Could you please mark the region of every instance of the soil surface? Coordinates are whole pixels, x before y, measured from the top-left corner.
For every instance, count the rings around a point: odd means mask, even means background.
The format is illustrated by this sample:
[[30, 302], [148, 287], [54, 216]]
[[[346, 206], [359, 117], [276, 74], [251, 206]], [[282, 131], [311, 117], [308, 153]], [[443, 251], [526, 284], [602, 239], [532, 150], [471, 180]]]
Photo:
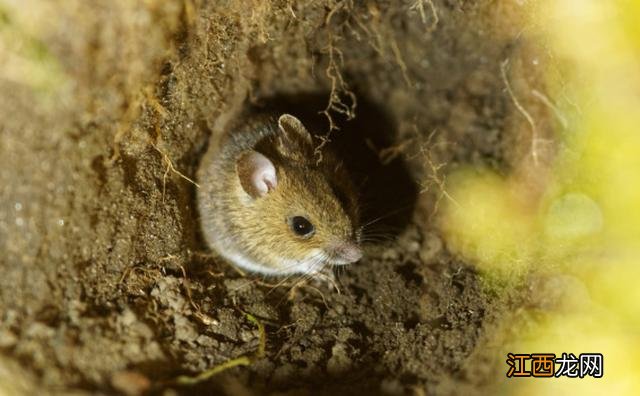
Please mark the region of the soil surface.
[[[112, 394], [224, 392], [230, 394], [299, 393], [450, 394], [488, 392], [503, 375], [503, 356], [487, 348], [521, 297], [517, 289], [502, 294], [485, 288], [473, 265], [449, 252], [436, 224], [445, 173], [465, 163], [509, 173], [520, 150], [518, 140], [526, 125], [505, 88], [500, 65], [509, 58], [509, 78], [516, 91], [539, 79], [537, 50], [525, 35], [527, 8], [519, 2], [443, 0], [406, 2], [368, 1], [212, 1], [154, 2], [102, 1], [92, 4], [78, 0], [16, 7], [0, 4], [0, 37], [22, 43], [14, 52], [34, 73], [10, 73], [13, 58], [8, 57], [0, 81], [0, 349], [0, 380], [13, 378], [5, 388], [18, 394], [95, 392]], [[347, 158], [365, 191], [366, 221], [378, 218], [363, 260], [338, 273], [338, 290], [319, 285], [242, 275], [210, 253], [200, 237], [193, 179], [205, 147], [243, 107], [276, 104], [331, 131], [332, 142]], [[244, 355], [251, 357], [251, 365], [231, 368], [195, 385], [182, 385], [175, 380], [178, 375], [194, 375]], [[266, 349], [260, 357], [260, 332], [252, 317], [265, 327]]]

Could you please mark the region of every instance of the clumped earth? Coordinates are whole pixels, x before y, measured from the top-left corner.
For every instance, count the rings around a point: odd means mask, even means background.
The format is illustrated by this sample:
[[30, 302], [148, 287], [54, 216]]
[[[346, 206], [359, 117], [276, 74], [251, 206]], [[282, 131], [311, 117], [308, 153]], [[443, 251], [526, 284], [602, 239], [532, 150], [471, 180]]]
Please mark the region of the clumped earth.
[[[527, 8], [519, 2], [445, 0], [405, 2], [369, 1], [199, 1], [152, 2], [102, 1], [92, 4], [78, 0], [47, 4], [26, 2], [23, 8], [0, 4], [0, 30], [5, 58], [0, 79], [0, 310], [0, 390], [17, 394], [101, 392], [111, 394], [225, 392], [229, 394], [367, 392], [389, 394], [442, 394], [487, 392], [494, 384], [504, 358], [485, 349], [521, 297], [517, 288], [505, 294], [486, 288], [472, 264], [449, 252], [437, 226], [438, 209], [445, 199], [444, 174], [464, 163], [509, 173], [523, 149], [519, 143], [528, 127], [505, 86], [503, 61], [508, 60], [507, 78], [515, 92], [539, 82], [540, 52], [525, 34]], [[348, 156], [364, 187], [370, 221], [380, 216], [362, 261], [338, 273], [339, 291], [325, 286], [243, 276], [209, 253], [200, 236], [193, 180], [202, 152], [244, 105], [263, 106], [277, 102], [324, 125], [320, 132]], [[175, 382], [178, 375], [195, 375], [241, 356], [251, 357], [251, 365], [232, 368], [192, 386]], [[266, 348], [260, 357], [260, 334], [253, 317], [265, 327]]]

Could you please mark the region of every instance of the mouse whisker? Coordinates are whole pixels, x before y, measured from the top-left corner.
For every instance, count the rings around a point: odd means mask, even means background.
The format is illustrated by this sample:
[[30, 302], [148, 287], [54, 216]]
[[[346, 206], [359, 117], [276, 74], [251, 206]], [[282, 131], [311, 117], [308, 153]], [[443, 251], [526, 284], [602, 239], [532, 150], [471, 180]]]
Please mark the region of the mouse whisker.
[[361, 236], [360, 241], [377, 237], [382, 237], [392, 239], [400, 233], [401, 229], [398, 227], [377, 227], [375, 228], [370, 228], [363, 231]]
[[[305, 274], [313, 271], [316, 264], [324, 262], [324, 254], [321, 252], [319, 252], [310, 257], [309, 260], [311, 262], [310, 266], [312, 267], [309, 271], [305, 272]], [[294, 272], [288, 275], [283, 279], [271, 288], [267, 294], [267, 296], [271, 293], [276, 289], [284, 284], [293, 277], [298, 274]], [[300, 263], [296, 262], [282, 269], [286, 271], [295, 267]]]
[[265, 297], [269, 296], [271, 293], [284, 284], [293, 276], [293, 274], [289, 274], [276, 284], [271, 287], [270, 287], [269, 291], [265, 294]]
[[364, 233], [366, 234], [362, 235], [362, 239], [364, 239], [374, 237], [393, 237], [395, 233], [380, 231], [376, 232]]
[[362, 244], [373, 243], [396, 242], [396, 238], [391, 236], [386, 237], [384, 236], [376, 236], [378, 237], [373, 237], [363, 238], [361, 241]]
[[[297, 275], [295, 272], [287, 275], [280, 281], [276, 284], [272, 286], [266, 294], [265, 297], [267, 296], [280, 287], [286, 284], [286, 282], [290, 280], [296, 276]], [[290, 265], [292, 266], [285, 267], [285, 269], [289, 269], [294, 267], [297, 265]]]
[[366, 241], [369, 240], [382, 239], [391, 240], [395, 239], [395, 235], [391, 233], [382, 232], [378, 232], [376, 233], [372, 233], [366, 234], [361, 237], [360, 242]]
[[259, 279], [255, 278], [257, 279], [253, 279], [249, 280], [241, 285], [230, 290], [230, 292], [236, 292], [249, 286], [252, 284], [257, 283]]
[[403, 227], [390, 225], [388, 224], [374, 224], [376, 225], [366, 227], [361, 229], [361, 234], [365, 235], [374, 232], [389, 232], [398, 233], [403, 230]]
[[281, 304], [288, 295], [290, 295], [291, 291], [295, 288], [311, 279], [317, 270], [316, 266], [322, 265], [324, 260], [323, 259], [322, 254], [312, 256], [313, 261], [310, 265], [310, 269], [301, 274], [291, 274], [294, 275], [299, 275], [292, 285], [288, 288], [286, 293], [281, 299], [276, 306], [277, 308]]
[[407, 210], [408, 209], [410, 209], [412, 205], [404, 205], [404, 206], [397, 208], [379, 216], [367, 222], [360, 227], [364, 228], [389, 217]]

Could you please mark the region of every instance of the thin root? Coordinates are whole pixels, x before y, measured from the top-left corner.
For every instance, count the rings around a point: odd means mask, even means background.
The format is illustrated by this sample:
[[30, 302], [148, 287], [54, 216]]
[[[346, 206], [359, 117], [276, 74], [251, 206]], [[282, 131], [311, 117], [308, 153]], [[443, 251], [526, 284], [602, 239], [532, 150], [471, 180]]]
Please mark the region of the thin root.
[[[324, 110], [319, 112], [326, 117], [329, 124], [329, 129], [325, 135], [319, 136], [320, 142], [313, 152], [317, 158], [317, 163], [321, 162], [323, 158], [322, 153], [322, 148], [331, 141], [330, 136], [332, 132], [339, 129], [335, 123], [331, 114], [333, 112], [345, 115], [349, 121], [355, 117], [355, 111], [357, 104], [357, 99], [355, 93], [350, 90], [340, 71], [340, 67], [343, 63], [343, 52], [333, 45], [333, 36], [330, 36], [329, 43], [326, 49], [329, 57], [329, 61], [325, 73], [327, 77], [331, 82], [331, 88], [327, 105]], [[343, 103], [343, 97], [347, 97], [350, 104]]]
[[413, 86], [409, 77], [406, 64], [403, 59], [400, 49], [395, 38], [390, 39], [390, 46], [393, 52], [396, 62], [400, 68], [404, 80], [407, 86], [410, 88]]
[[166, 165], [166, 169], [163, 177], [163, 181], [162, 202], [164, 203], [165, 196], [166, 190], [166, 182], [169, 172], [172, 172], [178, 175], [182, 178], [191, 183], [198, 188], [200, 188], [200, 185], [182, 173], [177, 170], [176, 169], [168, 155], [164, 152], [155, 144], [151, 143], [154, 148], [162, 157]]
[[539, 161], [538, 145], [539, 141], [538, 132], [537, 127], [533, 118], [521, 104], [517, 98], [507, 77], [507, 68], [509, 63], [509, 59], [505, 59], [501, 64], [500, 68], [503, 81], [514, 105], [527, 121], [531, 128], [531, 153], [535, 165], [538, 165]]
[[434, 206], [433, 214], [437, 213], [442, 198], [446, 198], [451, 202], [458, 207], [460, 207], [460, 205], [448, 192], [445, 187], [446, 183], [446, 176], [441, 175], [441, 169], [447, 164], [443, 163], [436, 163], [434, 160], [430, 149], [425, 147], [430, 146], [433, 138], [438, 130], [433, 130], [428, 137], [425, 143], [420, 145], [419, 151], [429, 169], [428, 181], [422, 187], [421, 193], [428, 191], [433, 184], [439, 189], [439, 194]]
[[543, 103], [554, 111], [554, 113], [565, 130], [568, 126], [568, 121], [558, 106], [553, 103], [548, 97], [541, 92], [535, 89], [530, 92]]
[[[435, 6], [432, 0], [417, 0], [410, 8], [410, 9], [418, 12], [420, 16], [422, 22], [427, 28], [427, 33], [432, 33], [436, 28], [439, 22], [439, 17]], [[431, 11], [433, 21], [429, 25], [424, 5], [426, 4], [428, 5]]]

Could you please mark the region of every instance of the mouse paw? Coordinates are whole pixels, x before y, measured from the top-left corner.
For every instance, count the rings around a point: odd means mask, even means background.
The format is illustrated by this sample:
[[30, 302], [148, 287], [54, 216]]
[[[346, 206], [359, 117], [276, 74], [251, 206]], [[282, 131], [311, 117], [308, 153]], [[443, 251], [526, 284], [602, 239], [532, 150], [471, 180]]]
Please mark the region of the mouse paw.
[[340, 292], [338, 285], [337, 279], [333, 270], [332, 266], [327, 266], [314, 273], [310, 281], [312, 286], [319, 287], [326, 287], [330, 290], [335, 290]]
[[290, 302], [291, 301], [295, 300], [299, 289], [306, 288], [320, 294], [325, 305], [328, 308], [324, 294], [322, 290], [323, 289], [331, 291], [336, 291], [339, 295], [341, 292], [336, 277], [331, 267], [328, 267], [310, 274], [310, 276], [298, 282], [290, 289], [288, 297]]

